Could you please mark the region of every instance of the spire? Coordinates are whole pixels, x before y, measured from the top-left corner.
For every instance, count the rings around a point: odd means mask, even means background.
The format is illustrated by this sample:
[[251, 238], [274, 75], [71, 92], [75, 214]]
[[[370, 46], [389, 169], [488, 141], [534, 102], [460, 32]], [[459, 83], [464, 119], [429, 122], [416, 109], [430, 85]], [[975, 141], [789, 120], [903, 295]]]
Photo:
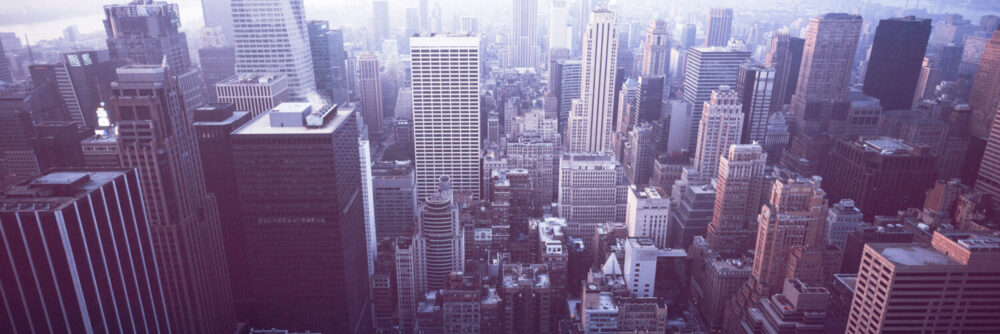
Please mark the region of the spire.
[[623, 273], [620, 265], [615, 255], [611, 253], [608, 258], [602, 267], [602, 272], [606, 275], [616, 275], [620, 276], [624, 274]]
[[29, 60], [29, 64], [34, 64], [34, 60], [33, 55], [27, 33], [24, 34], [27, 49]]

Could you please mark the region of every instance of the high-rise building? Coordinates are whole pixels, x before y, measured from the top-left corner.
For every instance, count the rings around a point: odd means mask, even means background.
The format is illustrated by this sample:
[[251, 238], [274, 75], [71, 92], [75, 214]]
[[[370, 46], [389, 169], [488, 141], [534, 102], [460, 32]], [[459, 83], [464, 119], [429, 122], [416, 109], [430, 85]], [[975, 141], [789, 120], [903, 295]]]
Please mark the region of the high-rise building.
[[596, 152], [612, 150], [613, 116], [618, 40], [616, 30], [616, 13], [605, 9], [597, 9], [591, 13], [584, 44], [581, 76], [580, 99], [572, 102], [567, 130], [568, 152]]
[[926, 99], [933, 99], [936, 94], [936, 88], [941, 81], [941, 68], [936, 58], [926, 57], [923, 60], [919, 76], [917, 82], [912, 103], [914, 105]]
[[[422, 201], [435, 191], [439, 177], [446, 175], [450, 177], [453, 189], [457, 193], [469, 194], [474, 198], [480, 198], [480, 155], [479, 38], [474, 35], [433, 34], [412, 37], [410, 42], [412, 63], [413, 118], [418, 201]], [[449, 93], [448, 102], [442, 102], [439, 97]]]
[[[302, 0], [232, 0], [234, 31], [233, 41], [236, 51], [236, 74], [269, 73], [286, 75], [290, 101], [304, 101], [317, 90], [310, 47], [309, 35]], [[260, 17], [268, 17], [268, 21], [261, 21]]]
[[230, 1], [220, 0], [201, 0], [204, 23], [204, 27], [218, 27], [226, 40], [232, 41], [234, 37], [232, 10]]
[[840, 249], [844, 249], [848, 235], [858, 230], [863, 224], [863, 214], [855, 205], [853, 200], [847, 199], [842, 199], [837, 203], [833, 204], [829, 210], [826, 219], [826, 230], [824, 234], [827, 244], [835, 246]]
[[663, 20], [652, 20], [647, 28], [645, 40], [641, 76], [661, 76], [665, 77], [669, 74], [667, 70], [670, 47], [670, 35], [667, 27], [667, 23]]
[[559, 109], [558, 118], [559, 132], [565, 135], [573, 100], [580, 98], [582, 64], [579, 59], [571, 60], [563, 59], [552, 63], [550, 71], [550, 91], [554, 92], [559, 100]]
[[[631, 110], [632, 119], [628, 121], [634, 126], [643, 122], [655, 122], [661, 120], [664, 95], [665, 79], [661, 76], [639, 76], [637, 83], [638, 94], [632, 102], [632, 112]], [[621, 118], [618, 122], [622, 122]]]
[[710, 47], [717, 46], [724, 46], [728, 45], [732, 30], [733, 14], [733, 8], [712, 8], [709, 13], [706, 26], [706, 46]]
[[627, 200], [627, 184], [625, 180], [621, 165], [609, 151], [605, 153], [564, 153], [561, 158], [559, 169], [558, 201], [559, 217], [574, 223], [603, 223], [611, 221], [624, 222]]
[[718, 175], [719, 162], [721, 157], [726, 155], [731, 145], [739, 144], [744, 120], [739, 94], [728, 86], [720, 86], [717, 91], [713, 91], [711, 100], [704, 102], [703, 113], [699, 123], [694, 162], [694, 170], [697, 174], [695, 178], [702, 180], [710, 180]]
[[628, 134], [628, 141], [621, 158], [626, 179], [630, 184], [639, 185], [647, 185], [652, 174], [653, 163], [656, 158], [657, 146], [660, 140], [662, 129], [658, 123], [641, 123], [632, 129]]
[[513, 4], [511, 31], [509, 38], [510, 43], [509, 58], [507, 63], [508, 67], [514, 67], [533, 68], [538, 65], [537, 59], [539, 54], [538, 49], [538, 43], [536, 38], [538, 14], [537, 10], [538, 6], [537, 0], [512, 0]]
[[7, 82], [14, 82], [10, 64], [5, 51], [5, 48], [2, 41], [0, 41], [0, 81]]
[[117, 69], [117, 81], [111, 84], [114, 94], [108, 103], [113, 114], [118, 115], [118, 138], [122, 167], [137, 169], [147, 216], [151, 229], [154, 251], [159, 267], [167, 309], [171, 318], [173, 331], [194, 332], [232, 332], [235, 323], [221, 230], [215, 196], [207, 192], [193, 120], [193, 114], [185, 109], [180, 94], [183, 82], [162, 65], [131, 65]]
[[712, 47], [710, 48], [693, 48], [688, 50], [685, 67], [682, 99], [693, 106], [693, 113], [689, 120], [689, 130], [688, 151], [695, 151], [697, 143], [698, 130], [703, 111], [704, 103], [710, 100], [714, 91], [719, 89], [721, 85], [735, 86], [739, 70], [739, 66], [751, 57], [751, 53], [723, 47]]
[[824, 161], [833, 136], [839, 135], [830, 131], [828, 126], [831, 122], [842, 118], [850, 104], [849, 95], [849, 87], [851, 72], [861, 30], [862, 20], [861, 16], [839, 13], [832, 13], [811, 19], [806, 32], [806, 38], [797, 86], [791, 102], [790, 113], [794, 120], [791, 125], [792, 135], [791, 148], [782, 156], [784, 166], [804, 175], [816, 174]]
[[500, 297], [503, 302], [502, 321], [499, 332], [508, 333], [538, 334], [556, 332], [557, 316], [556, 308], [558, 302], [553, 296], [553, 290], [551, 284], [549, 270], [546, 264], [504, 264], [501, 271], [503, 286], [500, 292]]
[[757, 143], [763, 144], [766, 137], [768, 119], [772, 110], [773, 96], [775, 80], [775, 70], [756, 64], [748, 64], [740, 65], [735, 89], [739, 95], [744, 117], [744, 121], [740, 143], [744, 144]]
[[571, 41], [570, 34], [573, 32], [569, 26], [569, 8], [566, 0], [552, 0], [550, 10], [548, 33], [548, 46], [550, 50], [561, 49], [569, 50], [571, 46]]
[[[1000, 327], [1000, 319], [996, 315], [995, 303], [1000, 302], [1000, 287], [994, 279], [1000, 274], [1000, 259], [995, 252], [1000, 245], [1000, 239], [994, 235], [978, 232], [935, 232], [929, 246], [910, 243], [869, 244], [865, 246], [861, 269], [858, 276], [847, 324], [846, 333], [884, 332], [896, 331], [909, 332], [945, 327], [962, 332], [988, 332]], [[904, 303], [907, 307], [892, 307]]]
[[104, 23], [107, 39], [107, 43], [111, 58], [127, 64], [159, 65], [164, 64], [175, 74], [188, 70], [191, 64], [185, 33], [180, 31], [181, 22], [178, 5], [160, 1], [135, 1], [125, 4], [104, 5], [105, 18]]
[[507, 166], [511, 168], [519, 168], [529, 170], [532, 186], [532, 194], [535, 208], [550, 205], [556, 200], [556, 190], [558, 170], [559, 146], [557, 141], [551, 140], [531, 138], [522, 138], [515, 142], [508, 142], [506, 148]]
[[215, 194], [218, 207], [220, 227], [230, 276], [230, 283], [237, 317], [245, 320], [248, 313], [247, 304], [250, 299], [249, 277], [246, 273], [247, 264], [244, 249], [242, 220], [233, 167], [234, 166], [231, 133], [251, 120], [251, 115], [245, 111], [236, 111], [234, 104], [207, 104], [194, 109], [194, 128], [197, 136], [202, 168], [204, 172], [206, 190], [210, 193]]
[[328, 21], [313, 20], [308, 22], [309, 41], [317, 92], [322, 97], [333, 103], [339, 103], [346, 102], [347, 97], [346, 86], [344, 82], [344, 64], [346, 53], [343, 48], [343, 34], [341, 30], [331, 30]]
[[206, 45], [203, 40], [202, 46], [198, 51], [200, 65], [202, 70], [203, 78], [207, 87], [209, 88], [206, 92], [208, 95], [206, 101], [211, 102], [218, 102], [217, 91], [214, 86], [220, 82], [235, 75], [235, 48], [230, 45]]
[[766, 59], [766, 66], [773, 69], [775, 78], [771, 104], [772, 112], [781, 112], [785, 105], [790, 104], [792, 95], [795, 93], [800, 70], [805, 40], [797, 37], [792, 37], [786, 32], [778, 32], [773, 38]]
[[7, 320], [0, 324], [0, 331], [11, 333], [27, 333], [39, 330], [58, 332], [169, 332], [180, 329], [168, 312], [164, 301], [165, 287], [157, 267], [159, 262], [170, 260], [153, 255], [153, 229], [146, 217], [137, 172], [133, 169], [54, 169], [0, 193], [0, 223], [3, 233], [4, 258], [0, 279], [5, 283], [0, 286], [7, 312]]
[[368, 49], [381, 50], [384, 41], [388, 40], [390, 36], [390, 27], [389, 6], [387, 0], [374, 0], [372, 3], [373, 10], [372, 23], [372, 35], [374, 48], [370, 48]]
[[657, 259], [659, 250], [652, 240], [647, 238], [628, 238], [625, 242], [624, 272], [625, 282], [632, 297], [639, 297], [641, 298], [652, 297], [655, 291], [657, 264]]
[[454, 200], [454, 196], [449, 177], [441, 176], [439, 180], [439, 189], [422, 203], [420, 208], [418, 229], [413, 239], [414, 255], [414, 281], [417, 294], [444, 288], [448, 277], [453, 272], [462, 272], [465, 264], [464, 255], [464, 239], [463, 230], [459, 227], [458, 207]]
[[852, 199], [860, 210], [868, 215], [869, 221], [877, 215], [895, 215], [897, 211], [909, 208], [920, 208], [923, 204], [925, 192], [933, 186], [936, 176], [934, 169], [935, 158], [926, 148], [914, 147], [899, 139], [887, 137], [862, 137], [857, 139], [839, 141], [831, 151], [824, 172], [825, 188], [831, 200], [838, 201], [845, 198]]
[[[1000, 94], [996, 94], [1000, 87], [1000, 29], [993, 32], [992, 36], [984, 47], [977, 71], [974, 78], [971, 92], [969, 96], [969, 104], [973, 109], [973, 115], [969, 123], [971, 136], [990, 137], [991, 130], [994, 126], [996, 112], [1000, 105]], [[995, 188], [1000, 188], [1000, 185], [994, 185]]]
[[712, 220], [708, 227], [707, 240], [710, 248], [726, 256], [738, 256], [753, 247], [756, 220], [762, 203], [765, 190], [765, 171], [767, 155], [758, 144], [739, 144], [730, 146], [726, 151], [726, 155], [721, 157], [717, 177], [716, 194]]
[[661, 190], [651, 187], [641, 188], [631, 185], [629, 189], [626, 211], [626, 219], [625, 223], [628, 230], [628, 236], [632, 238], [648, 238], [659, 248], [667, 248], [667, 226], [670, 209], [670, 199]]
[[921, 65], [927, 48], [927, 44], [931, 31], [931, 19], [918, 19], [912, 16], [900, 18], [884, 19], [880, 21], [875, 33], [865, 72], [864, 85], [863, 90], [865, 94], [879, 99], [885, 110], [908, 109], [912, 106], [913, 96], [920, 73]]
[[373, 53], [364, 53], [358, 57], [359, 83], [358, 85], [361, 99], [361, 115], [370, 134], [381, 134], [384, 126], [383, 121], [382, 95], [378, 62], [378, 57]]
[[219, 103], [231, 103], [235, 105], [236, 110], [247, 111], [254, 117], [258, 116], [280, 104], [289, 100], [289, 89], [287, 76], [280, 74], [270, 74], [258, 73], [256, 74], [242, 74], [231, 77], [217, 83], [215, 87]]
[[695, 185], [687, 184], [675, 188], [672, 194], [672, 207], [670, 212], [671, 216], [668, 227], [669, 247], [687, 249], [691, 244], [696, 236], [706, 236], [707, 228], [713, 217], [713, 209], [716, 196], [715, 188], [711, 184]]
[[298, 331], [355, 332], [370, 316], [366, 311], [368, 292], [366, 242], [363, 212], [357, 117], [354, 109], [333, 107], [314, 109], [309, 103], [283, 103], [232, 132], [234, 167], [241, 210], [248, 263], [247, 274], [251, 282], [251, 295], [254, 299], [250, 322], [264, 328], [285, 328]]
[[398, 161], [394, 162], [376, 162], [372, 169], [375, 210], [376, 234], [379, 238], [402, 237], [410, 237], [416, 229], [416, 214], [417, 202], [415, 192], [416, 187], [412, 162], [406, 161]]
[[753, 317], [742, 322], [744, 327], [753, 332], [766, 332], [821, 333], [827, 332], [825, 325], [826, 319], [829, 312], [828, 307], [831, 293], [824, 287], [813, 286], [796, 278], [789, 278], [784, 281], [782, 293], [768, 296], [759, 300], [761, 307], [753, 309], [761, 317]]

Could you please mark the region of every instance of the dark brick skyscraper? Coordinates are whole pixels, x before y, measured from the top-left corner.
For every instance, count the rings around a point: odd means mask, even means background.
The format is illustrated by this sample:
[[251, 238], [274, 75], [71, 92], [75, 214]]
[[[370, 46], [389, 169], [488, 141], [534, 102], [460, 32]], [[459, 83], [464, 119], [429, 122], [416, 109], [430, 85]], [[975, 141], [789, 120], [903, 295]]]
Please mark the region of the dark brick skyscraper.
[[356, 326], [372, 316], [365, 304], [369, 293], [362, 196], [358, 120], [354, 109], [330, 107], [315, 109], [306, 103], [283, 103], [233, 132], [232, 137], [234, 168], [242, 214], [249, 274], [255, 300], [251, 325], [258, 328], [276, 328], [327, 333], [350, 333], [365, 328]]
[[894, 18], [881, 20], [876, 30], [864, 82], [863, 92], [867, 95], [880, 99], [882, 107], [886, 110], [909, 109], [911, 106], [931, 30], [931, 19], [918, 19], [912, 16], [900, 18]]
[[175, 333], [218, 333], [232, 331], [235, 325], [224, 252], [215, 197], [207, 193], [191, 113], [186, 112], [179, 92], [183, 83], [164, 66], [132, 65], [117, 69], [118, 81], [112, 83], [113, 94], [109, 102], [110, 112], [117, 116], [119, 128], [119, 154], [123, 168], [137, 168], [163, 285], [163, 290]]
[[164, 289], [155, 265], [163, 258], [154, 258], [150, 226], [146, 218], [136, 171], [129, 169], [54, 170], [0, 193], [0, 249], [4, 250], [0, 260], [0, 293], [6, 309], [4, 321], [0, 321], [0, 333], [50, 332], [55, 333], [164, 333], [185, 331], [171, 325], [164, 302]]
[[848, 198], [853, 199], [868, 221], [876, 215], [895, 215], [897, 211], [915, 207], [922, 207], [926, 190], [932, 186], [936, 176], [933, 167], [935, 158], [925, 149], [911, 146], [899, 139], [884, 137], [874, 137], [838, 141], [832, 149], [823, 174], [824, 186], [832, 201]]

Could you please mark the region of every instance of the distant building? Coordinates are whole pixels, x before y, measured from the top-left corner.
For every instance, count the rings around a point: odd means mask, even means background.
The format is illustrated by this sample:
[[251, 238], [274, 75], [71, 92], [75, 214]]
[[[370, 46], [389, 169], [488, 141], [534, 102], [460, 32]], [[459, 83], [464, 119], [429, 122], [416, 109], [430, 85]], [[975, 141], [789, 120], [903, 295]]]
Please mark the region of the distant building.
[[733, 8], [712, 8], [709, 13], [706, 28], [706, 47], [727, 46], [731, 35], [733, 19]]
[[375, 210], [376, 234], [378, 238], [405, 237], [410, 237], [416, 229], [416, 214], [417, 202], [414, 190], [416, 186], [412, 162], [408, 161], [397, 161], [393, 162], [376, 162], [372, 168], [373, 186]]
[[864, 80], [864, 93], [880, 100], [881, 104], [886, 110], [907, 109], [911, 107], [917, 83], [920, 76], [921, 68], [932, 28], [930, 19], [918, 19], [912, 16], [907, 17], [884, 19], [880, 21], [875, 31]]
[[[280, 25], [262, 24], [235, 24], [232, 38], [236, 51], [236, 74], [269, 73], [286, 74], [289, 100], [305, 101], [309, 94], [315, 93], [316, 83], [304, 6], [301, 0], [269, 0], [263, 1], [235, 0], [231, 2], [233, 22], [250, 22], [263, 15], [268, 15], [275, 22], [284, 22]], [[278, 36], [285, 38], [260, 38], [260, 36]]]
[[287, 77], [282, 74], [241, 74], [218, 82], [215, 86], [218, 103], [233, 103], [238, 111], [249, 111], [252, 117], [256, 117], [284, 102], [289, 102], [289, 95]]
[[751, 57], [750, 52], [736, 50], [726, 47], [720, 47], [696, 48], [688, 49], [685, 68], [682, 99], [693, 106], [692, 117], [688, 118], [689, 126], [689, 133], [688, 150], [694, 152], [697, 143], [698, 129], [703, 111], [704, 103], [710, 101], [714, 91], [725, 85], [730, 87], [735, 86], [738, 76], [739, 66]]
[[760, 65], [750, 64], [744, 64], [739, 66], [738, 78], [734, 90], [739, 94], [744, 118], [743, 128], [740, 143], [747, 144], [755, 142], [762, 144], [766, 138], [767, 133], [768, 117], [773, 109], [771, 105], [775, 88], [775, 70]]
[[761, 207], [764, 203], [766, 167], [767, 155], [758, 144], [736, 144], [729, 147], [721, 158], [716, 181], [716, 193], [711, 222], [708, 227], [707, 240], [710, 248], [728, 257], [736, 256], [752, 248], [755, 241], [755, 227]]
[[653, 241], [657, 248], [668, 248], [668, 225], [670, 206], [670, 199], [658, 189], [650, 187], [641, 189], [632, 184], [629, 189], [625, 223], [628, 229], [628, 236], [635, 238], [647, 238]]
[[842, 199], [836, 203], [829, 209], [826, 220], [826, 229], [825, 236], [827, 244], [835, 246], [840, 249], [845, 249], [845, 245], [848, 235], [859, 229], [864, 224], [862, 212], [854, 206], [854, 201], [847, 199]]
[[559, 216], [570, 222], [579, 223], [602, 223], [610, 221], [619, 222], [625, 222], [627, 187], [621, 166], [610, 153], [603, 154], [587, 153], [563, 153], [560, 163], [558, 195], [559, 211]]

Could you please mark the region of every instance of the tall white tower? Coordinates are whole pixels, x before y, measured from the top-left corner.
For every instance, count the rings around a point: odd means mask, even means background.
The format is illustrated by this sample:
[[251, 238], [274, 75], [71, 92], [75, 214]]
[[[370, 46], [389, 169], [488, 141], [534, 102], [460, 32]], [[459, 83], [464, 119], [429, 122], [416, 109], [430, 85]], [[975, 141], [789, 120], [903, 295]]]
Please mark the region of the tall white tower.
[[599, 7], [591, 13], [584, 44], [582, 68], [580, 102], [574, 101], [570, 111], [568, 131], [569, 135], [568, 152], [599, 152], [612, 150], [611, 136], [613, 132], [612, 123], [617, 57], [617, 48], [616, 16], [614, 12]]
[[535, 67], [538, 51], [536, 34], [537, 28], [537, 0], [513, 0], [512, 24], [511, 29], [509, 62], [508, 67]]
[[667, 61], [670, 50], [669, 41], [671, 40], [666, 21], [653, 19], [650, 23], [647, 29], [643, 55], [642, 72], [642, 76], [666, 76], [668, 63]]
[[571, 43], [570, 37], [571, 29], [568, 25], [569, 14], [566, 0], [551, 0], [552, 2], [550, 11], [548, 44], [550, 50], [559, 49], [570, 49]]
[[288, 76], [289, 96], [292, 101], [304, 101], [309, 94], [314, 94], [316, 90], [311, 52], [302, 0], [231, 0], [234, 35], [232, 39], [235, 45], [237, 74], [254, 73], [280, 73]]
[[411, 38], [412, 107], [418, 201], [423, 201], [437, 190], [439, 177], [450, 176], [452, 188], [456, 193], [468, 194], [479, 199], [480, 170], [479, 165], [480, 154], [479, 53], [479, 38], [472, 34], [426, 34]]

